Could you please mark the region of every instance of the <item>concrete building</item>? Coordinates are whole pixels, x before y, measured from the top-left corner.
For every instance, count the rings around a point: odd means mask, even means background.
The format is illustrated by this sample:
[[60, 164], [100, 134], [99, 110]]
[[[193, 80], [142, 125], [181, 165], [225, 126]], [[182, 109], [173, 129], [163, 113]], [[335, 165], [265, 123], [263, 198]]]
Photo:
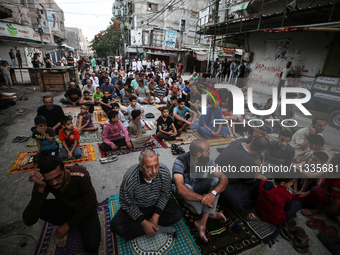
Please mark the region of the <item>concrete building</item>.
[[66, 41], [67, 45], [68, 45], [74, 49], [74, 53], [79, 56], [80, 55], [89, 55], [88, 42], [86, 38], [84, 36], [81, 29], [73, 27], [66, 27]]
[[0, 3], [0, 58], [3, 60], [9, 60], [9, 49], [20, 50], [23, 62], [23, 66], [27, 66], [31, 67], [31, 58], [35, 52], [41, 53], [43, 51], [55, 51], [60, 44], [65, 40], [64, 16], [63, 12], [53, 0], [41, 0], [37, 1], [31, 0], [13, 0]]
[[113, 15], [118, 19], [123, 19], [125, 26], [130, 32], [130, 40], [127, 44], [127, 52], [133, 57], [145, 57], [148, 59], [155, 59], [164, 60], [167, 65], [172, 61], [181, 61], [185, 64], [189, 46], [194, 45], [196, 26], [199, 10], [203, 8], [208, 4], [209, 0], [199, 1], [184, 1], [170, 2], [157, 0], [149, 1], [132, 1], [116, 0], [113, 5]]

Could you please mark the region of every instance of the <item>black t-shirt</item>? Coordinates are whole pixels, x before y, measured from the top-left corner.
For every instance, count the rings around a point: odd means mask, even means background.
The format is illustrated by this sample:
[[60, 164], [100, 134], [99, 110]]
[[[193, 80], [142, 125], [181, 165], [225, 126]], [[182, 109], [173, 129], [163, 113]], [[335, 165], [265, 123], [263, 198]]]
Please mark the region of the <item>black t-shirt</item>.
[[105, 96], [100, 99], [106, 104], [109, 103], [111, 103], [111, 99], [110, 98], [106, 98]]
[[172, 62], [168, 65], [170, 65], [170, 68], [175, 68], [176, 64], [173, 62]]
[[71, 100], [69, 101], [76, 102], [81, 96], [81, 92], [80, 90], [76, 88], [77, 89], [68, 89], [66, 92], [65, 96]]
[[158, 126], [161, 126], [161, 129], [166, 132], [168, 132], [174, 129], [172, 129], [172, 124], [173, 122], [171, 117], [169, 115], [166, 120], [165, 122], [163, 118], [161, 117], [163, 116], [160, 116], [157, 121], [157, 132], [158, 130]]
[[[69, 61], [73, 62], [74, 60], [74, 58], [72, 57], [67, 57], [67, 61]], [[74, 63], [71, 63], [67, 62], [68, 64], [68, 66], [74, 66]]]
[[46, 57], [45, 56], [44, 60], [47, 68], [51, 68], [52, 67], [50, 62], [47, 61], [51, 59]]
[[32, 64], [34, 68], [39, 68], [39, 60], [33, 57], [32, 60]]
[[51, 110], [47, 110], [45, 105], [42, 106], [37, 109], [37, 116], [41, 115], [45, 117], [47, 122], [47, 126], [49, 127], [53, 127], [65, 116], [63, 111], [61, 107], [58, 105], [53, 105], [53, 109]]

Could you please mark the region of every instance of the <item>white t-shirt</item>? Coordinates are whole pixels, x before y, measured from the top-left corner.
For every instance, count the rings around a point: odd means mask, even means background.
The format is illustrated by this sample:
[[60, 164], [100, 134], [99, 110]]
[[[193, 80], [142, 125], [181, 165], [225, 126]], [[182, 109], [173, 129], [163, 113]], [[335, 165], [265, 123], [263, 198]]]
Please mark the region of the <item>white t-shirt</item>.
[[292, 68], [284, 68], [282, 72], [282, 75], [281, 80], [286, 80], [287, 75], [289, 74], [293, 74], [293, 72]]

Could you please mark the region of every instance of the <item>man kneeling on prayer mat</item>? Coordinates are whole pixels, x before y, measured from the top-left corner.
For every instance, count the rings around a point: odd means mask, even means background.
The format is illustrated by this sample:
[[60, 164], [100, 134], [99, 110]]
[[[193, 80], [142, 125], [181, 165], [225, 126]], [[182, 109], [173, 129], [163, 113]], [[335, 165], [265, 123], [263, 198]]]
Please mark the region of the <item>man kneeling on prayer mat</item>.
[[169, 170], [164, 164], [160, 163], [157, 154], [152, 150], [147, 149], [141, 152], [139, 158], [139, 164], [136, 164], [129, 168], [125, 174], [120, 189], [119, 201], [121, 207], [114, 216], [111, 222], [111, 228], [112, 232], [128, 240], [144, 235], [153, 236], [158, 232], [169, 233], [175, 235], [175, 228], [171, 226], [180, 220], [183, 216], [181, 207], [175, 201], [170, 198], [171, 194], [171, 178]]
[[[47, 156], [40, 159], [38, 166], [39, 170], [32, 173], [29, 177], [34, 183], [31, 200], [23, 213], [23, 220], [26, 225], [30, 226], [36, 223], [39, 218], [52, 224], [58, 227], [55, 234], [55, 242], [58, 247], [65, 247], [66, 245], [69, 230], [79, 226], [85, 250], [90, 253], [97, 251], [100, 244], [101, 236], [100, 224], [97, 213], [97, 202], [96, 193], [92, 185], [90, 176], [85, 167], [78, 165], [65, 167], [63, 161], [59, 158], [55, 156]], [[50, 192], [54, 195], [56, 199], [47, 199]]]
[[[183, 198], [188, 205], [192, 206], [201, 217], [197, 220], [194, 223], [200, 237], [204, 242], [208, 242], [205, 232], [206, 232], [206, 225], [208, 218], [220, 220], [222, 222], [226, 222], [226, 218], [222, 212], [216, 212], [216, 208], [220, 194], [220, 193], [224, 191], [228, 183], [227, 177], [221, 172], [214, 168], [216, 164], [209, 156], [211, 151], [209, 143], [205, 140], [201, 140], [195, 139], [190, 145], [188, 152], [177, 157], [173, 166], [173, 178], [177, 194]], [[215, 170], [212, 175], [207, 176], [207, 179], [203, 177], [204, 172], [203, 170], [208, 168]], [[197, 168], [202, 169], [202, 172], [196, 172]]]

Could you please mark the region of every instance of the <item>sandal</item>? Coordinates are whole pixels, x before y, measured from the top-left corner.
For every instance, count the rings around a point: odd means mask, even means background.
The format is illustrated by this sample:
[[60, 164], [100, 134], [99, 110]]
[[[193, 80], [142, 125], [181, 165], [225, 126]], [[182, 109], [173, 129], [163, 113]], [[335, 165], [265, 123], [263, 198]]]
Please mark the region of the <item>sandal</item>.
[[28, 136], [21, 136], [19, 139], [19, 143], [22, 143], [27, 141], [31, 138]]
[[296, 227], [296, 229], [293, 241], [293, 245], [294, 249], [300, 253], [304, 253], [308, 252], [309, 246], [309, 238], [304, 229], [300, 227]]
[[320, 230], [320, 232], [324, 234], [328, 237], [337, 237], [339, 234], [339, 230], [333, 226], [327, 225], [323, 226]]
[[320, 229], [324, 227], [325, 226], [325, 222], [321, 220], [317, 219], [311, 219], [307, 221], [307, 226], [308, 226], [313, 229]]
[[12, 141], [14, 143], [16, 143], [20, 141], [20, 136], [15, 137]]
[[285, 239], [289, 241], [293, 239], [294, 238], [294, 234], [296, 230], [296, 221], [294, 219], [290, 218], [285, 222], [284, 223], [280, 232], [281, 236]]

